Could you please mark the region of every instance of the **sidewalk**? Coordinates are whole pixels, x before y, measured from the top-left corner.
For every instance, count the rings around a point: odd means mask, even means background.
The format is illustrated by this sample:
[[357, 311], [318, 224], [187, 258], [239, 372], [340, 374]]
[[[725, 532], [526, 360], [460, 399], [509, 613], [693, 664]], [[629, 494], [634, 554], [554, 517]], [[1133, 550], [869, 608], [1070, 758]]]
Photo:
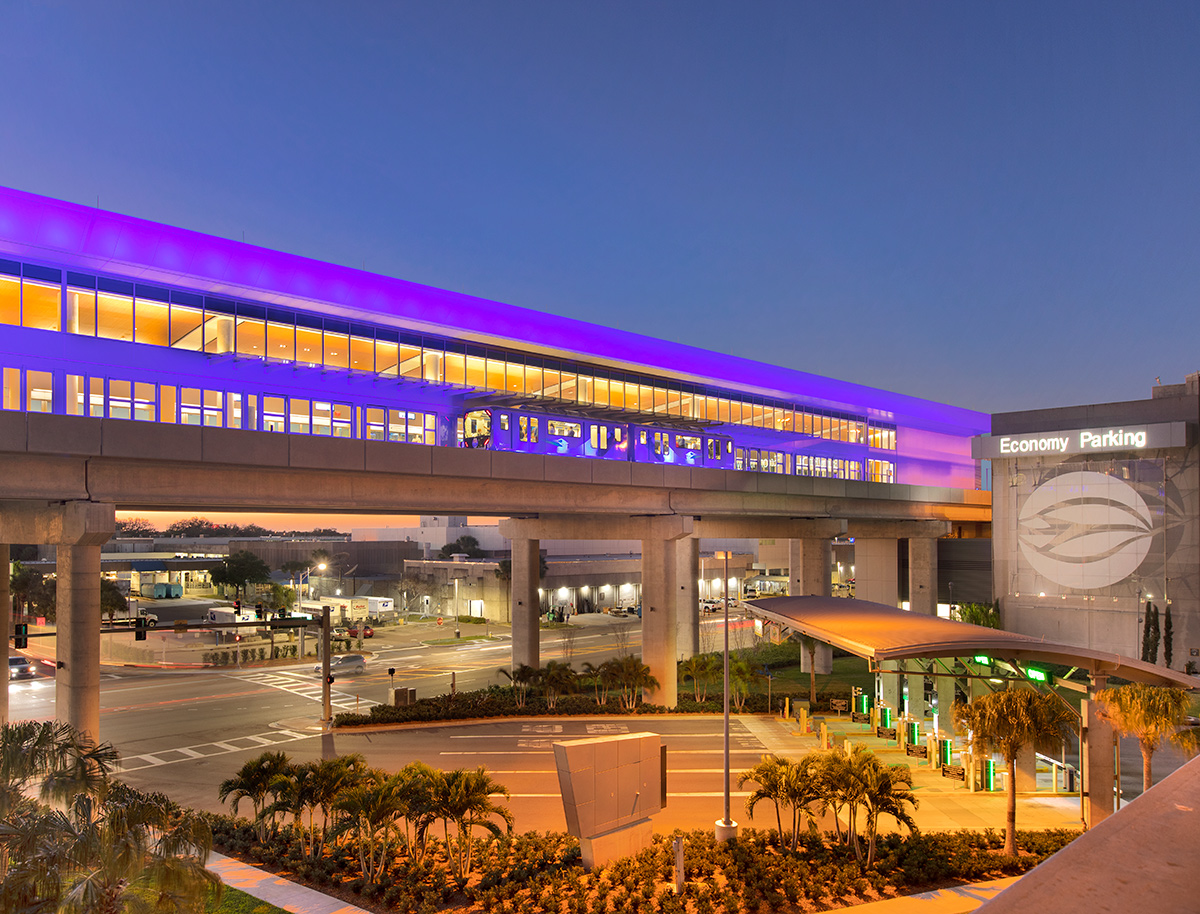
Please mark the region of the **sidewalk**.
[[251, 865], [213, 852], [209, 858], [208, 869], [219, 875], [225, 884], [294, 914], [371, 914], [363, 909], [317, 891], [288, 881]]

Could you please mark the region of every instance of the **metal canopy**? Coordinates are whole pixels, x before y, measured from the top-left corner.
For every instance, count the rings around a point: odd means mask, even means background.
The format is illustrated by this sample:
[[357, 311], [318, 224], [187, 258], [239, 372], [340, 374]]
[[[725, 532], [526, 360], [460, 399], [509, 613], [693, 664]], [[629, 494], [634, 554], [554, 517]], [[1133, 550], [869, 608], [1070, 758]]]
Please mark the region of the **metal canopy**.
[[766, 598], [746, 601], [758, 614], [808, 636], [876, 662], [933, 657], [970, 657], [981, 653], [1002, 660], [1051, 662], [1155, 685], [1196, 688], [1200, 682], [1186, 674], [1109, 652], [1098, 651], [912, 612], [863, 600], [816, 596]]

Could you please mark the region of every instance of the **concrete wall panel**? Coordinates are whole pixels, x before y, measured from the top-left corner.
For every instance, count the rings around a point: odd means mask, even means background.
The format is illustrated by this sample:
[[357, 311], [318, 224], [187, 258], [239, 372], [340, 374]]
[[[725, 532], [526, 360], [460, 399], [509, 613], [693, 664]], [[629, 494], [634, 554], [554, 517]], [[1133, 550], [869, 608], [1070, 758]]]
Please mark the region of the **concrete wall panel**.
[[433, 448], [432, 470], [435, 475], [461, 475], [477, 477], [488, 477], [492, 476], [491, 461], [492, 453], [484, 450], [461, 448], [448, 448], [439, 447]]
[[[102, 452], [105, 457], [170, 460], [190, 462], [202, 460], [202, 430], [199, 426], [159, 425], [131, 420], [110, 420], [104, 420], [102, 435]], [[150, 435], [149, 430], [153, 425], [154, 433]]]
[[0, 411], [0, 450], [6, 451], [23, 452], [28, 448], [26, 413], [13, 411]]
[[692, 485], [692, 479], [693, 469], [688, 467], [674, 466], [662, 466], [663, 474], [663, 485], [670, 487], [685, 488], [690, 488]]
[[632, 480], [631, 471], [633, 464], [620, 462], [598, 460], [592, 462], [592, 478], [594, 483], [613, 485], [630, 485]]
[[787, 492], [787, 477], [781, 474], [760, 474], [758, 477], [758, 491], [763, 493], [784, 494]]
[[497, 478], [506, 478], [539, 481], [545, 479], [545, 458], [540, 455], [527, 455], [504, 452], [494, 452], [492, 456], [492, 475]]
[[635, 485], [659, 487], [664, 486], [664, 466], [652, 464], [628, 464], [631, 471], [630, 476], [631, 482]]
[[419, 475], [430, 475], [432, 471], [432, 462], [433, 448], [420, 445], [373, 441], [365, 441], [364, 458], [367, 470], [373, 472], [396, 473]]
[[713, 468], [695, 468], [690, 471], [690, 487], [696, 488], [720, 491], [725, 489], [726, 483], [727, 471]]
[[207, 428], [202, 431], [203, 460], [218, 463], [286, 467], [289, 460], [288, 435], [265, 432], [247, 432], [236, 430]]
[[30, 451], [65, 454], [94, 456], [101, 453], [102, 440], [101, 436], [102, 420], [98, 418], [77, 417], [31, 413], [28, 417], [28, 441]]
[[289, 464], [294, 467], [321, 469], [333, 467], [349, 471], [360, 471], [365, 469], [365, 455], [364, 442], [360, 440], [330, 438], [318, 436], [289, 435]]
[[549, 482], [566, 482], [587, 484], [592, 482], [592, 462], [575, 458], [555, 455], [549, 455], [544, 458], [544, 479]]

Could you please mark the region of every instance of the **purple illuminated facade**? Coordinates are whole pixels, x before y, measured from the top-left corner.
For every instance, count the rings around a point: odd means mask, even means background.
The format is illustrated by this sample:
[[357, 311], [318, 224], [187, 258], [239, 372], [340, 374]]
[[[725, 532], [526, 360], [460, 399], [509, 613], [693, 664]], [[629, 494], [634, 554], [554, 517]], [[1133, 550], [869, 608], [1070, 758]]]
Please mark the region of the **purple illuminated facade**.
[[5, 409], [545, 453], [909, 484], [977, 488], [977, 464], [971, 457], [970, 438], [989, 429], [984, 414], [466, 296], [12, 190], [0, 189], [0, 361]]

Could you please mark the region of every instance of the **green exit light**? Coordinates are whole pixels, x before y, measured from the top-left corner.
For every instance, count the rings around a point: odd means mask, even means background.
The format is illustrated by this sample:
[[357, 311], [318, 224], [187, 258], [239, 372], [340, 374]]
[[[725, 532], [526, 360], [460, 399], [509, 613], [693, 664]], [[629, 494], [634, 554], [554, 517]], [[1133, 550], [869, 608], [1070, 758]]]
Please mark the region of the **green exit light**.
[[977, 655], [973, 658], [976, 663], [987, 665], [991, 665], [991, 660], [989, 656], [983, 655]]

